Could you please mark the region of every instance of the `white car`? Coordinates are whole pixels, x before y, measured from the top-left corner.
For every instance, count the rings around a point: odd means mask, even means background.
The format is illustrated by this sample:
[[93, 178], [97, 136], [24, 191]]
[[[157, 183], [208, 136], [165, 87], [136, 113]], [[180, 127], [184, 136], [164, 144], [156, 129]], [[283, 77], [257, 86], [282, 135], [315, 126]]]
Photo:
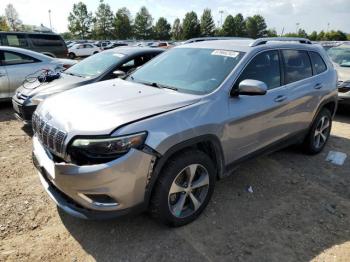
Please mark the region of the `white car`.
[[83, 43], [85, 44], [76, 44], [69, 48], [68, 51], [68, 55], [70, 59], [74, 59], [76, 57], [80, 57], [89, 56], [98, 53], [102, 51], [102, 49], [92, 44], [88, 43]]

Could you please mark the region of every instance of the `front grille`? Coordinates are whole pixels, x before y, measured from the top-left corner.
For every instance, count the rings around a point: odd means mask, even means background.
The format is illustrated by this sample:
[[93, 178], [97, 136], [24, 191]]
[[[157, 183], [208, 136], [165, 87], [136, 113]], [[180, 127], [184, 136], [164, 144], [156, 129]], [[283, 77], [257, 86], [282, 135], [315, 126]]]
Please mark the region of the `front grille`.
[[54, 154], [58, 155], [56, 156], [64, 157], [64, 145], [65, 139], [67, 135], [65, 132], [59, 130], [46, 122], [36, 114], [33, 114], [32, 122], [33, 132], [38, 135], [37, 136], [41, 143]]

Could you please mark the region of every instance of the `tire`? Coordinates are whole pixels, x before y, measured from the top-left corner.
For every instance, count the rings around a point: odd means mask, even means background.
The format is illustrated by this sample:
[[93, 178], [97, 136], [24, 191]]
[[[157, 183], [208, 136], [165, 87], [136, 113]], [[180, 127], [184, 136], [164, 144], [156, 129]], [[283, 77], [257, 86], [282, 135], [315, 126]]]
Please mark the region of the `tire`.
[[332, 117], [331, 113], [328, 109], [324, 108], [319, 112], [319, 113], [314, 121], [306, 138], [303, 144], [304, 150], [307, 153], [312, 155], [317, 154], [321, 152], [325, 146], [329, 138], [332, 125]]
[[96, 51], [94, 52], [92, 53], [95, 54], [99, 53], [100, 52]]
[[[195, 220], [200, 215], [207, 205], [212, 195], [215, 186], [216, 176], [216, 170], [212, 161], [206, 154], [198, 150], [191, 150], [182, 152], [169, 159], [167, 163], [161, 172], [155, 186], [151, 200], [150, 209], [152, 216], [164, 224], [175, 227], [187, 224]], [[170, 193], [171, 190], [176, 193]]]
[[73, 59], [77, 56], [75, 54], [71, 52], [71, 53], [68, 54], [68, 57], [71, 59]]

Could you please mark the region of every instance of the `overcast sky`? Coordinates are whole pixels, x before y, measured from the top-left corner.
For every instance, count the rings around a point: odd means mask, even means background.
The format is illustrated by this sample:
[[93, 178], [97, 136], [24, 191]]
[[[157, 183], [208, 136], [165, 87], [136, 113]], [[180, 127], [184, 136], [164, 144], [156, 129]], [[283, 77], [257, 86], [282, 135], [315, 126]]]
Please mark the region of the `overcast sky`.
[[[163, 15], [171, 24], [176, 17], [182, 19], [185, 13], [192, 10], [196, 12], [200, 16], [204, 8], [210, 8], [216, 24], [221, 24], [221, 15], [219, 11], [224, 11], [223, 15], [223, 20], [229, 14], [235, 15], [240, 12], [245, 16], [256, 14], [260, 14], [264, 16], [269, 28], [275, 28], [279, 35], [284, 27], [284, 32], [295, 32], [297, 23], [308, 32], [315, 30], [327, 30], [329, 22], [329, 29], [341, 30], [350, 33], [350, 0], [265, 0], [263, 1], [253, 0], [167, 0], [104, 0], [111, 6], [114, 13], [121, 7], [126, 6], [130, 10], [133, 18], [141, 6], [146, 6], [155, 20]], [[21, 20], [26, 24], [40, 25], [42, 23], [47, 26], [49, 26], [48, 10], [51, 9], [52, 25], [56, 32], [62, 32], [67, 31], [67, 18], [72, 8], [73, 4], [80, 1], [62, 0], [52, 0], [48, 1], [38, 0], [0, 0], [0, 12], [4, 12], [5, 7], [8, 3], [12, 3], [18, 12]], [[82, 0], [87, 6], [89, 11], [95, 12], [99, 2], [98, 0]]]

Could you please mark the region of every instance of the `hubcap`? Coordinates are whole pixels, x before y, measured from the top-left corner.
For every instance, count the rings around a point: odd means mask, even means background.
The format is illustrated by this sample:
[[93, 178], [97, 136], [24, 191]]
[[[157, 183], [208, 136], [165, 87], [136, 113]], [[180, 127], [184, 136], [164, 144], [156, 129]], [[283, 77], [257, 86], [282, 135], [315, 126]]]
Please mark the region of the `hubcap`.
[[197, 164], [193, 164], [186, 167], [178, 173], [173, 182], [169, 191], [168, 198], [168, 203], [170, 210], [174, 216], [182, 218], [192, 215], [196, 211], [198, 210], [204, 201], [208, 193], [209, 185], [209, 176], [208, 172], [204, 166]]
[[321, 148], [325, 143], [326, 142], [329, 135], [330, 127], [330, 121], [328, 117], [324, 116], [319, 120], [319, 121], [315, 130], [314, 137], [314, 146], [317, 148]]

